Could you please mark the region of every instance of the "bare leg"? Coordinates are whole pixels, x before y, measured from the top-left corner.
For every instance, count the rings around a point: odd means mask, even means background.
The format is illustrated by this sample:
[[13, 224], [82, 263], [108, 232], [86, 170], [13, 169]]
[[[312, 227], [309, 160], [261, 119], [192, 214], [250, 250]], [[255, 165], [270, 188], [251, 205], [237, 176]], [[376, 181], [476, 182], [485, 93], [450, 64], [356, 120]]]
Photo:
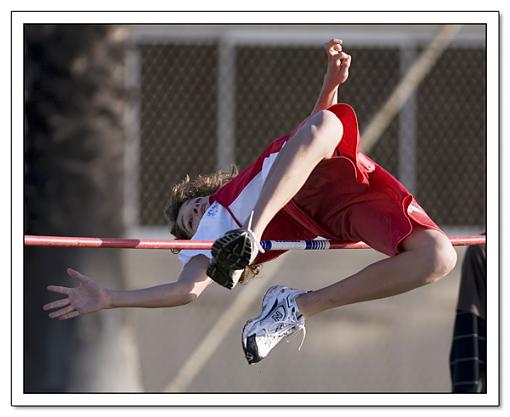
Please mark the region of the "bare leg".
[[327, 287], [300, 295], [296, 300], [301, 313], [307, 318], [326, 310], [337, 307], [354, 303], [387, 297], [403, 293], [440, 279], [454, 268], [456, 261], [456, 252], [446, 236], [435, 230], [418, 229], [402, 242], [404, 252], [395, 256], [375, 263], [355, 274], [345, 279]]
[[339, 119], [332, 113], [325, 110], [317, 113], [308, 119], [305, 123], [286, 144], [279, 154], [268, 175], [254, 209], [252, 228], [256, 235], [260, 237], [268, 224], [276, 214], [280, 210], [285, 206], [304, 184], [315, 167], [321, 160], [330, 156], [341, 139], [343, 132], [343, 127]]

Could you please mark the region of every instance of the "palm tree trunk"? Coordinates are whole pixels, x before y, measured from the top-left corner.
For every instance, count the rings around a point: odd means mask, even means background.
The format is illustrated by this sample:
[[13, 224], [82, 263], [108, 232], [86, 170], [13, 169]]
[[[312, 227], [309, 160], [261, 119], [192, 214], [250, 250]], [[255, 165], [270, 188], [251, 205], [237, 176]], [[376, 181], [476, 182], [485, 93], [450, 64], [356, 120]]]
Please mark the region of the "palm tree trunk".
[[[91, 25], [25, 25], [25, 233], [34, 234], [101, 236], [121, 236], [123, 232], [122, 210], [123, 198], [123, 151], [124, 147], [123, 114], [126, 97], [124, 86], [124, 56], [126, 29], [122, 27]], [[53, 248], [27, 248], [25, 252], [24, 301], [24, 379], [26, 392], [112, 391], [139, 389], [136, 374], [136, 354], [123, 312], [104, 312], [68, 321], [51, 321], [41, 309], [42, 304], [56, 298], [45, 290], [48, 284], [73, 284], [65, 274], [66, 267], [71, 266], [99, 279], [108, 286], [122, 288], [123, 282], [121, 251]]]

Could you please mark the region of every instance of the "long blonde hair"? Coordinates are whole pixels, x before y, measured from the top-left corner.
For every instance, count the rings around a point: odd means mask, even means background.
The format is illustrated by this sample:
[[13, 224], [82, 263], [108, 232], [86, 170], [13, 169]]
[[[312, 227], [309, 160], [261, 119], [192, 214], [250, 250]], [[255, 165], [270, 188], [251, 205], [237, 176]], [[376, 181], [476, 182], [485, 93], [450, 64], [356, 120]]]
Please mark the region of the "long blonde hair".
[[[170, 225], [170, 232], [174, 235], [176, 239], [191, 239], [191, 236], [179, 226], [176, 220], [180, 209], [183, 203], [193, 198], [209, 196], [231, 180], [238, 174], [237, 166], [233, 166], [230, 172], [220, 170], [208, 175], [199, 175], [193, 178], [187, 175], [179, 182], [174, 185], [171, 189], [170, 198], [165, 210], [165, 214]], [[261, 265], [249, 265], [244, 271], [239, 281], [245, 283], [251, 278], [260, 273]]]

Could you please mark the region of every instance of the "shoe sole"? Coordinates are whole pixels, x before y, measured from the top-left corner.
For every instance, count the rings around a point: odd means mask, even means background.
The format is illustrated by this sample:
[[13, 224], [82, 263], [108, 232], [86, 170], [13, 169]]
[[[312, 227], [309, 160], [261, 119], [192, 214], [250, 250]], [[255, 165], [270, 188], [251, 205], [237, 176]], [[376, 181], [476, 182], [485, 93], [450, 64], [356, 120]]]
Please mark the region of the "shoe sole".
[[222, 268], [221, 265], [217, 264], [216, 260], [213, 259], [208, 266], [206, 271], [207, 275], [220, 285], [228, 289], [233, 289], [237, 283], [237, 281], [234, 282], [232, 278], [235, 270]]
[[259, 362], [266, 357], [261, 357], [258, 352], [258, 349], [256, 344], [255, 335], [247, 336], [246, 338], [245, 334], [246, 328], [252, 323], [260, 319], [268, 314], [272, 307], [269, 303], [266, 303], [266, 299], [271, 292], [277, 291], [282, 287], [277, 286], [273, 286], [267, 290], [263, 298], [262, 303], [262, 311], [257, 317], [247, 321], [244, 326], [242, 332], [242, 336], [241, 340], [244, 353], [247, 360], [250, 365]]
[[211, 253], [213, 258], [222, 269], [231, 270], [244, 269], [249, 264], [252, 252], [252, 249], [249, 244], [249, 239], [241, 234], [234, 238], [233, 238], [227, 234], [215, 241], [211, 249]]
[[237, 283], [238, 279], [235, 281], [231, 278], [235, 270], [242, 270], [249, 264], [252, 251], [247, 238], [241, 234], [234, 237], [228, 233], [215, 241], [211, 249], [212, 259], [207, 269], [207, 275], [212, 278], [215, 282], [228, 289], [233, 289]]

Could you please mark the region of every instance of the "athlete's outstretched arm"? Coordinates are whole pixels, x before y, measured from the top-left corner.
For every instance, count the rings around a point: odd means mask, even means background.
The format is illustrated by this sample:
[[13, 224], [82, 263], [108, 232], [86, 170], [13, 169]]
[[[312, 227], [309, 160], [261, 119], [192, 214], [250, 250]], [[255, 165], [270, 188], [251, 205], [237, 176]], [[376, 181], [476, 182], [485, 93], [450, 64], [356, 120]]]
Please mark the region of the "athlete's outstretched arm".
[[320, 93], [313, 110], [312, 114], [330, 107], [338, 102], [338, 90], [340, 85], [346, 82], [349, 74], [349, 69], [351, 62], [351, 56], [342, 51], [342, 40], [338, 39], [331, 39], [324, 47], [327, 57], [327, 68]]
[[143, 307], [147, 308], [172, 307], [187, 304], [195, 300], [212, 281], [206, 274], [208, 259], [201, 254], [192, 258], [184, 267], [177, 282], [146, 288], [134, 290], [113, 290], [102, 286], [92, 279], [72, 269], [67, 270], [68, 275], [80, 284], [74, 288], [59, 286], [48, 286], [49, 291], [66, 295], [66, 298], [51, 302], [43, 306], [43, 310], [50, 311], [49, 318], [68, 319], [81, 315], [107, 309], [123, 307]]

